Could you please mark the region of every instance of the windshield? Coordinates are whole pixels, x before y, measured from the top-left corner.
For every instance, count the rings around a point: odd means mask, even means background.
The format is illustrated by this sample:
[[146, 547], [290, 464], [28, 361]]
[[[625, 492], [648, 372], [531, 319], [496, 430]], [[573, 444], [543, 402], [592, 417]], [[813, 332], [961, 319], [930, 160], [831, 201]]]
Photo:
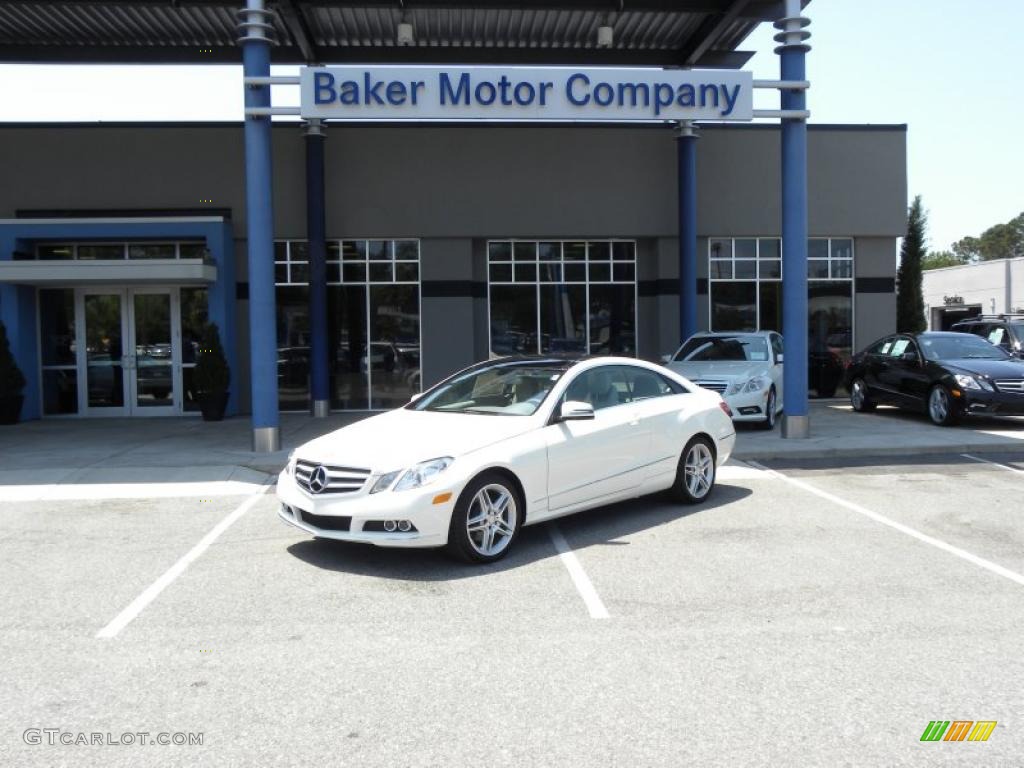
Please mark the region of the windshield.
[[567, 368], [553, 361], [521, 362], [499, 363], [470, 371], [443, 383], [409, 406], [412, 410], [495, 415], [526, 416], [534, 414]]
[[1001, 360], [1011, 357], [1000, 348], [991, 344], [986, 340], [970, 334], [956, 335], [928, 337], [920, 337], [921, 348], [926, 359], [935, 361], [946, 360], [980, 359]]
[[765, 362], [769, 360], [768, 343], [763, 337], [737, 335], [733, 336], [703, 336], [689, 339], [676, 354], [673, 360], [694, 362], [705, 361], [746, 361]]
[[1009, 326], [1014, 330], [1017, 339], [1024, 343], [1024, 323], [1014, 323]]

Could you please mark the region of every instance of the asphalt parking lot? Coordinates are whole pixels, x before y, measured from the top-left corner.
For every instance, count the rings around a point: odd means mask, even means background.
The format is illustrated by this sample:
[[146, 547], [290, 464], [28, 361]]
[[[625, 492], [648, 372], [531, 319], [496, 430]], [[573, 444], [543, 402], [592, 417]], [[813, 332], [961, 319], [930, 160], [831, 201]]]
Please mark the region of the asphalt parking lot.
[[[1024, 611], [1024, 451], [934, 456], [895, 465], [892, 459], [767, 461], [726, 467], [708, 504], [686, 509], [652, 496], [524, 530], [509, 558], [478, 569], [451, 562], [437, 552], [402, 552], [313, 540], [277, 520], [273, 494], [255, 483], [193, 485], [179, 498], [165, 487], [114, 500], [95, 487], [83, 498], [9, 496], [0, 502], [1, 651], [5, 662], [0, 765], [346, 765], [351, 766], [522, 765], [1020, 765], [1024, 747], [1024, 662], [1020, 650]], [[202, 745], [63, 745], [27, 744], [23, 733], [33, 727], [75, 734], [202, 733]], [[930, 720], [998, 720], [989, 741], [921, 743], [921, 735]]]

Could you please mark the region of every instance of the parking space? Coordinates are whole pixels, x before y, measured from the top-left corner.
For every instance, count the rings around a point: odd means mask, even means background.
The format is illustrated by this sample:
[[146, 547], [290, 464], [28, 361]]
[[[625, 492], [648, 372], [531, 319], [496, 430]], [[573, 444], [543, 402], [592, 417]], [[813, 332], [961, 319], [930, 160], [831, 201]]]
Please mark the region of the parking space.
[[[867, 509], [1019, 575], [1024, 527], [1015, 516], [1022, 456], [1010, 451], [976, 460], [953, 454], [906, 462], [798, 460], [729, 465], [709, 503], [686, 509], [654, 496], [560, 520], [556, 527], [609, 617], [595, 619], [546, 525], [526, 529], [509, 557], [494, 566], [468, 568], [432, 551], [396, 551], [313, 540], [278, 521], [273, 494], [76, 501], [65, 499], [0, 502], [0, 526], [4, 542], [1, 649], [11, 670], [0, 698], [6, 729], [0, 760], [19, 765], [254, 764], [273, 754], [280, 764], [399, 765], [761, 764], [1016, 765], [1023, 746], [1019, 692], [1024, 679], [1018, 632], [1024, 618], [1024, 585], [810, 490]], [[31, 747], [20, 736], [28, 727], [57, 727], [72, 731], [202, 731], [204, 746]], [[984, 744], [921, 744], [920, 734], [933, 719], [996, 719], [1000, 725]], [[112, 638], [95, 635], [219, 525], [219, 534]]]

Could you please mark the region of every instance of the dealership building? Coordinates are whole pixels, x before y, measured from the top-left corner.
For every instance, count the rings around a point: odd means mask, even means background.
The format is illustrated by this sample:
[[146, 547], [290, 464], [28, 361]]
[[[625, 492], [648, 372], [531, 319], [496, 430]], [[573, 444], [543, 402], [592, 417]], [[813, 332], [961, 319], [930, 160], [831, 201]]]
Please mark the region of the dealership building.
[[[694, 330], [778, 330], [787, 335], [787, 364], [803, 377], [786, 408], [798, 416], [806, 393], [806, 358], [822, 348], [839, 357], [894, 329], [897, 240], [906, 227], [906, 128], [901, 125], [806, 125], [800, 76], [773, 84], [737, 80], [748, 57], [741, 43], [758, 24], [778, 21], [780, 47], [803, 58], [806, 20], [782, 2], [749, 2], [363, 3], [251, 2], [240, 15], [237, 2], [149, 3], [112, 10], [113, 3], [76, 3], [77, 25], [68, 24], [58, 3], [22, 3], [0, 9], [0, 58], [8, 62], [239, 62], [246, 48], [247, 114], [236, 123], [0, 124], [0, 316], [27, 384], [21, 419], [185, 415], [197, 410], [192, 378], [203, 323], [217, 323], [232, 372], [229, 414], [252, 414], [256, 448], [274, 449], [279, 412], [389, 409], [461, 367], [496, 355], [561, 352], [660, 358]], [[479, 103], [446, 114], [358, 112], [353, 119], [310, 117], [304, 91], [302, 120], [272, 120], [265, 39], [275, 63], [341, 64], [317, 83], [337, 102], [357, 63], [371, 77], [394, 65], [442, 76], [461, 106], [461, 75], [510, 79], [506, 101], [530, 114], [488, 114]], [[539, 110], [544, 77], [517, 91], [515, 67], [545, 71], [570, 100], [583, 101], [582, 79], [565, 85], [568, 76], [585, 73], [592, 86], [604, 68], [660, 67], [677, 79], [664, 114], [624, 115], [622, 83], [589, 89], [581, 112], [545, 117]], [[743, 122], [722, 113], [743, 87], [774, 87], [782, 93], [780, 112], [752, 110]], [[712, 117], [684, 97], [690, 71], [724, 82]], [[658, 85], [652, 82], [646, 105], [658, 106]], [[806, 161], [805, 186], [799, 184], [799, 158]], [[624, 86], [635, 107], [639, 85]], [[502, 104], [499, 88], [482, 99]], [[404, 110], [417, 90], [403, 90]], [[386, 82], [379, 100], [389, 108]]]

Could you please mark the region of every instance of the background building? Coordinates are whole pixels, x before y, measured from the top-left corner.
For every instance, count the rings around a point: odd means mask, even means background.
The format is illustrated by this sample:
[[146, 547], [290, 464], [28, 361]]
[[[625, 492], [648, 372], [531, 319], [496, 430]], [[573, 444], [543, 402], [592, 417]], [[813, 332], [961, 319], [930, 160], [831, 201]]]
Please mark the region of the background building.
[[922, 287], [927, 319], [931, 330], [947, 330], [958, 321], [981, 314], [1024, 313], [1024, 258], [994, 260], [923, 271]]

